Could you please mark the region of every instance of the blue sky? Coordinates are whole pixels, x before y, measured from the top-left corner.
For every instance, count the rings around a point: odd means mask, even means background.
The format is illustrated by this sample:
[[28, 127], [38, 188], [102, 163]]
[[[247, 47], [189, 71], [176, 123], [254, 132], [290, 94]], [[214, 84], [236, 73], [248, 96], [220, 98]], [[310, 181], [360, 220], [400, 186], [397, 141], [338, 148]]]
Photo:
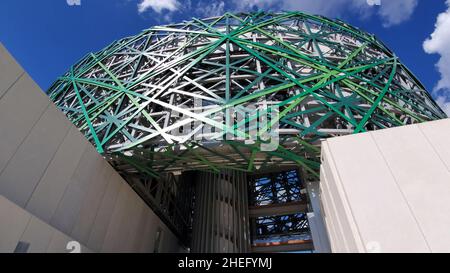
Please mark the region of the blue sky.
[[[221, 14], [226, 11], [233, 11], [262, 9], [275, 11], [282, 10], [299, 10], [341, 19], [378, 36], [389, 46], [425, 85], [445, 111], [450, 114], [450, 0], [260, 0], [203, 0], [197, 1], [167, 0], [0, 0], [0, 40], [38, 84], [45, 90], [49, 87], [54, 80], [87, 53], [99, 50], [115, 40], [129, 35], [133, 35], [150, 26], [185, 20], [195, 17], [202, 17]], [[80, 1], [80, 5], [71, 5], [67, 3]], [[380, 5], [371, 5], [367, 3], [380, 1]]]

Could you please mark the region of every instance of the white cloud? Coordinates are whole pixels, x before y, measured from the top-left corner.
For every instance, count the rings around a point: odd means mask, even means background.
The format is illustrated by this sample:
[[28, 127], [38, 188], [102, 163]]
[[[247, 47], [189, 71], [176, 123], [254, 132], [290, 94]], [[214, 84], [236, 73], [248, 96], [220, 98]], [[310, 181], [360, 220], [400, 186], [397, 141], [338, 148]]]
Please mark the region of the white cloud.
[[447, 0], [448, 9], [444, 12], [438, 15], [434, 31], [429, 38], [427, 38], [423, 44], [423, 47], [426, 53], [431, 54], [437, 53], [441, 55], [440, 59], [436, 66], [441, 74], [441, 78], [436, 87], [436, 89], [450, 89], [450, 0]]
[[[419, 0], [203, 0], [196, 1], [186, 0], [140, 0], [137, 10], [141, 13], [151, 9], [160, 14], [164, 10], [171, 12], [192, 12], [196, 16], [207, 17], [221, 15], [226, 9], [237, 11], [249, 11], [255, 8], [274, 11], [285, 10], [296, 10], [303, 11], [307, 13], [324, 15], [331, 17], [338, 17], [344, 14], [351, 14], [358, 15], [364, 19], [376, 13], [380, 18], [384, 27], [389, 27], [399, 24], [409, 19], [417, 6]], [[380, 1], [381, 5], [369, 5], [370, 1], [374, 3]]]
[[346, 8], [348, 8], [348, 3], [355, 4], [352, 8], [360, 9], [358, 8], [364, 5], [364, 6], [371, 7], [366, 4], [366, 0], [296, 0], [233, 0], [234, 5], [235, 3], [236, 10], [247, 10], [251, 9], [255, 7], [262, 9], [271, 9], [275, 10], [279, 9], [284, 10], [295, 10], [302, 11], [308, 13], [326, 15], [331, 16], [335, 16], [339, 15]]
[[380, 10], [379, 10], [378, 14], [383, 22], [383, 26], [386, 27], [397, 25], [406, 21], [411, 17], [418, 4], [418, 0], [390, 0], [386, 1], [381, 0]]
[[447, 96], [438, 96], [435, 100], [437, 103], [441, 108], [447, 115], [449, 118], [450, 116], [450, 100], [448, 100]]
[[196, 15], [198, 15], [202, 17], [209, 17], [218, 16], [224, 14], [225, 6], [225, 2], [223, 1], [218, 1], [216, 2], [212, 1], [208, 4], [198, 1], [195, 10]]
[[414, 11], [418, 4], [418, 0], [391, 0], [385, 1], [387, 0], [381, 1], [380, 9], [378, 13], [382, 19], [384, 27], [388, 27], [399, 24], [403, 22], [408, 20], [412, 15]]
[[155, 12], [160, 13], [164, 10], [173, 11], [179, 10], [180, 4], [177, 0], [142, 0], [138, 5], [138, 13], [142, 13], [152, 8]]
[[446, 109], [447, 114], [450, 116], [450, 0], [446, 0], [447, 10], [444, 12], [438, 15], [435, 25], [434, 32], [424, 41], [423, 46], [426, 53], [431, 54], [439, 54], [440, 58], [436, 66], [441, 75], [441, 77], [434, 89], [433, 94], [437, 97], [437, 101], [442, 108]]
[[418, 3], [418, 0], [380, 0], [380, 6], [370, 5], [367, 0], [280, 0], [232, 0], [237, 10], [248, 10], [254, 7], [262, 9], [271, 9], [294, 10], [304, 11], [308, 13], [317, 14], [334, 17], [339, 16], [345, 13], [350, 13], [357, 14], [363, 17], [367, 17], [374, 13], [377, 13], [382, 21], [383, 26], [388, 27], [397, 25], [409, 19], [412, 15]]

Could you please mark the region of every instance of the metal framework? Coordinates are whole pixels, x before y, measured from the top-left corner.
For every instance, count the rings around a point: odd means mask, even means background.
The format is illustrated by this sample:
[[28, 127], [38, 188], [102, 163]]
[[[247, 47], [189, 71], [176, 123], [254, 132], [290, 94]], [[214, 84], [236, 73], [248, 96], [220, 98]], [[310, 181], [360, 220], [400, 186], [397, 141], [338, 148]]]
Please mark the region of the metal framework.
[[283, 171], [285, 172], [270, 173], [266, 175], [258, 175], [252, 179], [250, 189], [250, 206], [261, 206], [306, 200], [306, 192], [301, 190], [305, 188], [302, 184], [296, 170]]
[[[356, 133], [443, 118], [445, 114], [436, 104], [420, 82], [383, 43], [374, 36], [340, 21], [298, 12], [272, 13], [256, 12], [235, 14], [227, 13], [221, 16], [153, 27], [139, 34], [116, 41], [99, 52], [88, 54], [52, 85], [48, 92], [51, 99], [139, 193], [163, 215], [178, 234], [186, 233], [191, 224], [192, 191], [186, 189], [179, 193], [181, 183], [172, 176], [191, 169], [217, 173], [228, 171], [251, 173], [280, 167], [301, 169], [305, 174], [302, 178], [305, 182], [317, 180], [319, 176], [320, 140], [328, 137]], [[292, 177], [265, 184], [262, 180], [252, 192], [255, 206], [302, 200], [301, 186]], [[278, 215], [256, 217], [256, 233], [260, 236], [282, 232], [303, 232], [308, 229], [304, 214]], [[241, 109], [245, 112], [251, 105], [269, 113], [275, 105], [279, 110], [278, 115], [268, 120], [267, 126], [261, 126], [259, 114], [247, 116], [242, 120], [232, 114], [231, 122], [217, 119], [221, 116], [230, 116], [230, 109]], [[275, 131], [280, 137], [277, 150], [262, 151], [263, 134]], [[258, 127], [256, 139], [253, 143], [246, 142], [249, 128]], [[237, 137], [233, 139], [227, 138], [229, 134]]]
[[283, 171], [273, 173], [273, 172], [251, 176], [249, 186], [249, 203], [251, 211], [260, 211], [260, 213], [251, 216], [252, 245], [257, 245], [264, 242], [286, 242], [294, 240], [309, 240], [311, 239], [307, 216], [306, 217], [308, 199], [305, 186], [302, 182], [298, 172], [296, 169]]
[[[114, 42], [100, 52], [88, 54], [53, 84], [48, 93], [52, 100], [103, 154], [113, 162], [119, 170], [157, 177], [160, 173], [190, 169], [208, 169], [216, 172], [225, 168], [249, 172], [274, 164], [299, 165], [317, 178], [319, 162], [316, 157], [319, 150], [315, 146], [320, 138], [384, 128], [442, 118], [446, 115], [434, 102], [423, 86], [389, 49], [373, 36], [343, 22], [297, 12], [275, 13], [256, 12], [235, 14], [227, 13], [222, 16], [150, 28], [137, 35]], [[245, 134], [237, 124], [226, 124], [216, 121], [214, 116], [236, 106], [250, 105], [279, 106], [280, 116], [270, 124], [279, 123], [280, 145], [276, 151], [261, 152], [260, 141], [250, 145], [238, 140], [218, 139], [214, 141], [193, 140], [191, 136], [207, 125], [222, 130], [224, 135], [230, 133]], [[249, 126], [255, 116], [244, 120]], [[202, 105], [195, 105], [196, 98], [202, 100]]]
[[285, 215], [260, 217], [255, 220], [256, 226], [255, 225], [254, 243], [273, 241], [283, 241], [299, 239], [303, 240], [307, 240], [311, 239], [311, 237], [307, 218], [306, 213], [296, 213], [298, 214]]
[[183, 244], [187, 246], [189, 245], [190, 234], [192, 226], [192, 214], [194, 205], [195, 173], [191, 172], [184, 172], [180, 175], [176, 176], [170, 173], [160, 175], [158, 179], [151, 177], [144, 177], [139, 174], [121, 174], [130, 185], [153, 210], [180, 239]]

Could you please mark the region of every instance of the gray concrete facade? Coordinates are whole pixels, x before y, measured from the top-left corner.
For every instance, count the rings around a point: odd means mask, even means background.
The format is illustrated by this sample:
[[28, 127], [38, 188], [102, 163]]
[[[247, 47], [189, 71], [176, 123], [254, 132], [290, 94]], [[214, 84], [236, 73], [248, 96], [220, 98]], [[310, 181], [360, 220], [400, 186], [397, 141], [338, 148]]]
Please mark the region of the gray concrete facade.
[[320, 189], [324, 218], [333, 252], [450, 252], [450, 180], [450, 119], [424, 123], [329, 139], [322, 143], [322, 159]]
[[[11, 56], [0, 43], [0, 216], [0, 252], [13, 252], [19, 241], [28, 245], [29, 252], [66, 251], [65, 247], [51, 247], [55, 240], [64, 241], [75, 240], [84, 246], [86, 250], [97, 252], [176, 252], [181, 250], [177, 239], [169, 229], [95, 149], [85, 138], [49, 100], [45, 94]], [[157, 234], [160, 238], [158, 247], [154, 245]]]

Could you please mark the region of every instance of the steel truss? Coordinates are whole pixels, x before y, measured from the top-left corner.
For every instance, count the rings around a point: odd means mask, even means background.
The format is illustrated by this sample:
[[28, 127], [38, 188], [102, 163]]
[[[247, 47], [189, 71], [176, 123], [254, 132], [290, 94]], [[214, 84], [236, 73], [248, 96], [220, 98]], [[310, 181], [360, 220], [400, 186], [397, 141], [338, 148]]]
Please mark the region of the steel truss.
[[[215, 171], [225, 168], [236, 169], [250, 172], [270, 164], [297, 164], [317, 175], [318, 162], [310, 154], [318, 151], [312, 145], [320, 138], [384, 128], [442, 118], [446, 116], [433, 101], [423, 86], [389, 49], [372, 35], [363, 32], [342, 22], [298, 12], [276, 13], [257, 12], [236, 14], [227, 13], [222, 16], [151, 28], [138, 35], [125, 38], [113, 43], [100, 52], [88, 54], [53, 84], [49, 91], [51, 98], [95, 145], [99, 152], [106, 154], [120, 168], [132, 168], [146, 175], [157, 176], [162, 172], [190, 169], [209, 169]], [[277, 151], [261, 152], [258, 144], [244, 145], [239, 141], [218, 141], [211, 143], [191, 140], [190, 136], [207, 124], [224, 130], [224, 134], [237, 131], [238, 125], [216, 124], [211, 114], [225, 112], [227, 108], [247, 103], [280, 106], [280, 126], [281, 144]], [[192, 121], [198, 121], [188, 130], [174, 134], [175, 130]], [[206, 104], [194, 106], [194, 98], [201, 98]], [[173, 112], [183, 113], [185, 117], [181, 118]]]
[[[251, 218], [252, 228], [252, 244], [256, 245], [263, 242], [285, 242], [291, 240], [311, 240], [307, 216], [306, 217], [308, 199], [305, 186], [300, 177], [298, 170], [289, 170], [256, 175], [250, 177], [249, 190], [249, 203], [251, 211], [264, 211]], [[296, 209], [294, 214], [292, 209], [293, 205]]]
[[185, 172], [180, 175], [176, 176], [171, 173], [163, 174], [157, 179], [150, 177], [143, 177], [142, 175], [121, 173], [122, 175], [131, 186], [153, 210], [181, 240], [185, 246], [189, 246], [189, 236], [192, 226], [192, 215], [194, 203], [193, 201], [195, 185], [194, 183], [195, 173], [191, 172]]
[[295, 214], [285, 215], [272, 216], [258, 217], [255, 221], [255, 233], [253, 236], [253, 243], [267, 242], [272, 241], [282, 242], [285, 241], [298, 239], [305, 240], [310, 240], [311, 238], [308, 221], [306, 213], [299, 213]]
[[272, 173], [264, 175], [259, 175], [253, 178], [251, 182], [250, 193], [250, 206], [261, 206], [284, 203], [300, 201], [306, 201], [306, 191], [301, 190], [305, 188], [301, 182], [296, 169], [282, 172]]
[[[138, 35], [124, 38], [114, 42], [101, 51], [88, 54], [55, 82], [47, 92], [51, 99], [124, 177], [133, 176], [136, 180], [161, 179], [162, 174], [190, 170], [205, 170], [217, 172], [224, 169], [249, 172], [282, 166], [298, 166], [309, 175], [308, 180], [318, 180], [320, 139], [340, 135], [356, 133], [443, 118], [445, 114], [436, 104], [420, 82], [383, 43], [374, 36], [340, 21], [298, 12], [272, 13], [256, 12], [235, 14], [227, 13], [221, 16], [149, 28]], [[279, 117], [270, 121], [270, 125], [279, 124], [280, 145], [273, 151], [261, 151], [261, 139], [250, 145], [239, 139], [231, 140], [221, 137], [230, 134], [248, 136], [236, 119], [229, 124], [215, 121], [218, 114], [227, 115], [231, 107], [245, 108], [249, 105], [260, 106], [264, 109], [279, 106]], [[207, 126], [223, 131], [215, 140], [196, 139], [192, 137]], [[257, 117], [251, 116], [243, 121], [246, 128], [251, 126]], [[258, 130], [259, 137], [268, 130], [270, 126]], [[195, 105], [200, 98], [203, 103]]]

